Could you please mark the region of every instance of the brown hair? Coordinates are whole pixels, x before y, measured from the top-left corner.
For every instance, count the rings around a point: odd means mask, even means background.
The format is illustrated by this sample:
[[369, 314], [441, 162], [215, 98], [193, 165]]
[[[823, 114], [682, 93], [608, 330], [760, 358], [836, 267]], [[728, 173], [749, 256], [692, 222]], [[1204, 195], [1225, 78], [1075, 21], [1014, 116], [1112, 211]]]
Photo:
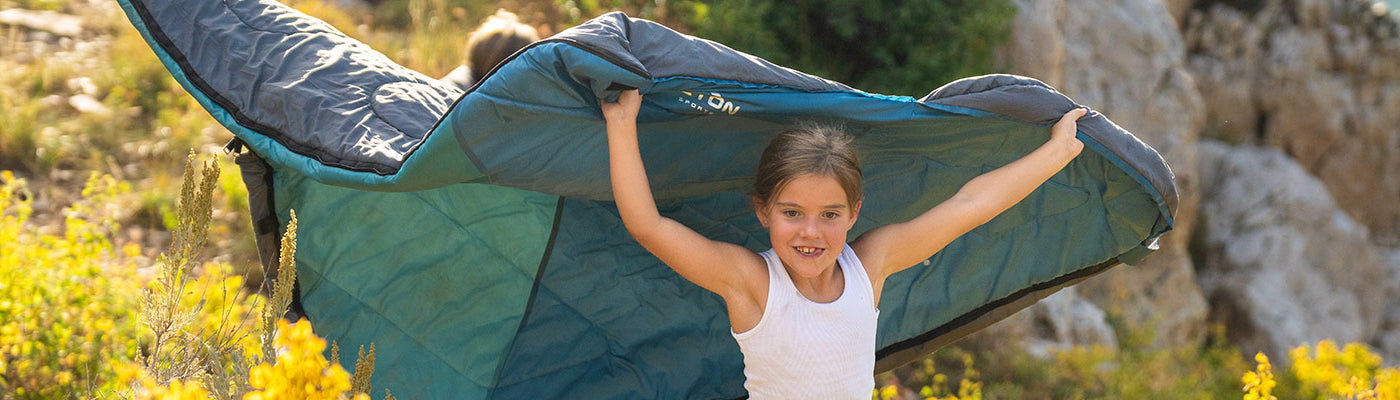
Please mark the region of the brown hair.
[[851, 138], [840, 128], [808, 122], [800, 122], [772, 139], [760, 157], [752, 194], [758, 207], [764, 207], [783, 186], [796, 177], [807, 173], [834, 177], [844, 190], [850, 206], [854, 207], [863, 197], [861, 182], [863, 175]]
[[472, 82], [478, 82], [496, 65], [522, 48], [538, 40], [538, 34], [534, 28], [519, 22], [517, 15], [502, 9], [491, 16], [469, 35], [466, 47], [467, 51], [466, 63], [471, 73]]

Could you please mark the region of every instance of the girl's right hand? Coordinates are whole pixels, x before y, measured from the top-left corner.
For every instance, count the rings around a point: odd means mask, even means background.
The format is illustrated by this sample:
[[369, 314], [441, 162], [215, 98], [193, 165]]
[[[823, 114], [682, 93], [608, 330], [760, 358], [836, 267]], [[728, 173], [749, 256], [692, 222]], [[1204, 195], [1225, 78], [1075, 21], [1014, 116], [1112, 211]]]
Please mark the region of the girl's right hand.
[[625, 122], [634, 122], [639, 111], [641, 99], [641, 96], [638, 90], [633, 89], [621, 92], [617, 102], [611, 103], [605, 101], [601, 101], [600, 107], [606, 121], [610, 123]]

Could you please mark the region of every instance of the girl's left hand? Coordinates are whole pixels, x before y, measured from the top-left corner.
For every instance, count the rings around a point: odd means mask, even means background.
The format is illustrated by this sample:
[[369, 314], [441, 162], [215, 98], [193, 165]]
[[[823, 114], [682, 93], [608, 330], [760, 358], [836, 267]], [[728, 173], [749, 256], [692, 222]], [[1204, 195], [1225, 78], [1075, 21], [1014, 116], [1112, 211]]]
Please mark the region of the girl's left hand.
[[604, 101], [600, 101], [600, 107], [606, 121], [611, 123], [615, 122], [634, 121], [639, 111], [641, 99], [641, 96], [638, 90], [633, 89], [621, 92], [617, 102], [611, 103]]
[[1060, 120], [1051, 128], [1052, 142], [1064, 143], [1073, 155], [1077, 155], [1083, 148], [1083, 143], [1076, 138], [1077, 126], [1076, 120], [1081, 117], [1087, 114], [1087, 109], [1083, 108], [1077, 108], [1064, 114]]

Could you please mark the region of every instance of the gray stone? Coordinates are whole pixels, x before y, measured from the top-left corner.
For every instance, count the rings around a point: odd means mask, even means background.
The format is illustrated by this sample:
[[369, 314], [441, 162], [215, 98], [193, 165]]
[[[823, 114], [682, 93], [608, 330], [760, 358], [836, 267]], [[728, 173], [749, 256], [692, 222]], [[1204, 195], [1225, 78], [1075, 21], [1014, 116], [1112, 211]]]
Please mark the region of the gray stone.
[[1203, 174], [1202, 191], [1200, 252], [1205, 260], [1198, 268], [1200, 285], [1211, 303], [1211, 321], [1225, 325], [1228, 337], [1248, 354], [1258, 351], [1280, 356], [1301, 343], [1329, 339], [1345, 342], [1367, 342], [1380, 335], [1387, 294], [1393, 290], [1387, 274], [1382, 253], [1369, 239], [1369, 230], [1340, 209], [1324, 185], [1290, 157], [1276, 149], [1253, 146], [1233, 146], [1210, 140], [1202, 140], [1199, 147]]
[[1116, 334], [1107, 321], [1105, 312], [1093, 303], [1079, 295], [1073, 286], [1060, 291], [1013, 315], [969, 337], [971, 343], [992, 344], [1019, 343], [1022, 349], [1033, 355], [1044, 358], [1052, 356], [1054, 352], [1077, 346], [1085, 347], [1098, 345], [1117, 351], [1118, 343]]
[[39, 11], [15, 8], [0, 10], [0, 25], [12, 25], [56, 35], [69, 37], [81, 35], [84, 31], [82, 18], [75, 16], [63, 14], [52, 11]]
[[1204, 10], [1192, 10], [1184, 27], [1191, 69], [1198, 80], [1208, 110], [1203, 135], [1238, 144], [1263, 145], [1279, 149], [1298, 160], [1310, 173], [1319, 177], [1344, 211], [1369, 228], [1375, 241], [1392, 246], [1400, 245], [1400, 174], [1384, 172], [1400, 170], [1400, 39], [1393, 34], [1395, 22], [1376, 16], [1369, 2], [1352, 0], [1265, 0], [1257, 10], [1238, 10], [1219, 2]]
[[[1155, 326], [1159, 331], [1158, 344], [1168, 345], [1192, 342], [1203, 336], [1206, 313], [1205, 301], [1193, 278], [1193, 268], [1185, 250], [1194, 221], [1199, 197], [1196, 187], [1196, 159], [1194, 145], [1206, 113], [1196, 84], [1186, 65], [1184, 41], [1164, 1], [1134, 0], [1107, 2], [1080, 0], [1017, 0], [1019, 11], [1010, 42], [998, 52], [1001, 61], [1010, 72], [1040, 78], [1079, 102], [1105, 114], [1158, 150], [1168, 162], [1177, 178], [1180, 201], [1175, 230], [1163, 236], [1162, 249], [1140, 265], [1118, 267], [1079, 285], [1080, 293], [1101, 307], [1118, 309], [1129, 324]], [[1117, 295], [1123, 287], [1134, 292], [1129, 296]]]

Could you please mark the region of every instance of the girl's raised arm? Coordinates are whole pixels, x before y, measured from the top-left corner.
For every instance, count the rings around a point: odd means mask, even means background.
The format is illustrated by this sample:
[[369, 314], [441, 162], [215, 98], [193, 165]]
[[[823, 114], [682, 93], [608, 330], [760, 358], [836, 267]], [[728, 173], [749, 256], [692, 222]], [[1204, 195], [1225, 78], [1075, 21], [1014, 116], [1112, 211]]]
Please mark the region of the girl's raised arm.
[[1082, 151], [1083, 145], [1075, 136], [1077, 125], [1075, 121], [1086, 113], [1086, 109], [1075, 109], [1065, 114], [1051, 129], [1051, 139], [1031, 153], [1007, 165], [974, 178], [965, 184], [955, 195], [912, 220], [871, 230], [851, 243], [873, 278], [882, 283], [885, 277], [914, 265], [930, 257], [961, 235], [989, 221], [994, 217], [1019, 202], [1066, 165]]
[[[761, 257], [741, 246], [710, 240], [676, 221], [660, 215], [655, 204], [638, 146], [636, 120], [642, 96], [635, 90], [624, 91], [616, 103], [602, 102], [601, 108], [607, 123], [611, 179], [613, 192], [620, 215], [628, 232], [644, 247], [686, 279], [725, 298], [732, 312], [741, 303], [750, 303], [755, 292], [757, 282], [766, 293], [766, 271]], [[761, 316], [761, 302], [758, 310]]]

